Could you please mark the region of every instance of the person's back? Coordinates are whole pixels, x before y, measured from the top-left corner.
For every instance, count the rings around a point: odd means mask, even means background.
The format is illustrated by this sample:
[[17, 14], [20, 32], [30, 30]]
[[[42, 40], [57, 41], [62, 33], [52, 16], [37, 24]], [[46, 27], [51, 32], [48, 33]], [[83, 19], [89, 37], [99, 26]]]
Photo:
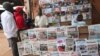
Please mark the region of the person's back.
[[24, 20], [22, 8], [18, 7], [15, 9], [15, 10], [14, 14], [17, 26], [18, 29], [20, 30], [25, 29], [25, 20]]
[[[4, 11], [1, 15], [1, 21], [5, 35], [9, 38], [12, 36], [16, 35], [17, 30], [15, 20], [14, 22], [13, 14], [12, 13], [8, 11]], [[14, 26], [14, 30], [13, 28]]]

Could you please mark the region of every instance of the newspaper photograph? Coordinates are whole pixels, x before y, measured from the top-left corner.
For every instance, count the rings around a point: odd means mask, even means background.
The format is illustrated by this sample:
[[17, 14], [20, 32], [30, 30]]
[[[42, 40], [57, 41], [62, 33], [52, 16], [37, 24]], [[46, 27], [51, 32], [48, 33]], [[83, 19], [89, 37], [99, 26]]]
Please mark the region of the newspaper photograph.
[[86, 43], [87, 41], [87, 46], [89, 55], [95, 56], [94, 55], [98, 56], [98, 44], [97, 40], [87, 40]]
[[40, 42], [41, 41], [46, 41], [47, 39], [47, 32], [45, 31], [39, 31], [41, 32], [37, 32], [37, 36]]
[[70, 38], [66, 39], [65, 51], [74, 51], [75, 50], [75, 46], [74, 39]]
[[65, 39], [60, 38], [58, 39], [57, 40], [57, 48], [59, 52], [64, 52], [65, 50], [65, 46], [66, 44]]
[[68, 37], [69, 38], [79, 38], [79, 35], [77, 27], [69, 26], [71, 27], [67, 27]]
[[33, 41], [37, 41], [38, 40], [36, 34], [37, 36], [36, 32], [37, 31], [35, 31], [31, 29], [32, 30], [28, 30], [28, 38]]
[[52, 28], [47, 30], [47, 34], [48, 40], [56, 40], [57, 38], [56, 32], [56, 28]]
[[48, 47], [47, 44], [40, 44], [40, 51], [48, 51]]
[[48, 51], [51, 52], [57, 51], [57, 45], [56, 44], [58, 43], [54, 42], [49, 42], [48, 45]]
[[75, 42], [76, 48], [76, 52], [80, 53], [82, 55], [87, 55], [88, 54], [88, 50], [86, 40], [76, 40]]

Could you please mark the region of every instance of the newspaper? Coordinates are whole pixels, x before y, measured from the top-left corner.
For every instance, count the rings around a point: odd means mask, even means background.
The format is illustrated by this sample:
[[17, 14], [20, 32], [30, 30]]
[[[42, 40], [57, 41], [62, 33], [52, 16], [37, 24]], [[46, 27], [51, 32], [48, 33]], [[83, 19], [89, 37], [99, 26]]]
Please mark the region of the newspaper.
[[66, 6], [62, 6], [61, 9], [61, 11], [65, 11], [66, 12], [67, 11], [67, 7]]
[[65, 48], [66, 42], [65, 44], [65, 39], [61, 38], [58, 38], [57, 41], [57, 48], [59, 52], [65, 52]]
[[70, 38], [66, 39], [66, 41], [65, 49], [67, 50], [64, 50], [68, 52], [69, 51], [74, 51], [75, 44], [74, 43], [74, 39]]
[[32, 29], [31, 29], [29, 30], [28, 31], [28, 39], [32, 40], [33, 41], [37, 41], [38, 40], [36, 35], [38, 35], [35, 33], [37, 32]]
[[28, 31], [26, 30], [22, 31], [20, 31], [20, 36], [22, 41], [28, 39]]
[[17, 44], [18, 48], [19, 56], [22, 56], [24, 49], [24, 47], [23, 42], [18, 42]]
[[24, 40], [23, 43], [24, 47], [24, 51], [23, 51], [22, 55], [27, 55], [32, 54], [32, 45], [31, 45], [29, 40]]
[[79, 33], [77, 27], [71, 26], [69, 27], [67, 27], [68, 37], [69, 38], [79, 38]]
[[51, 5], [53, 2], [53, 0], [44, 0], [46, 1], [42, 0], [39, 0], [39, 5], [50, 3]]
[[43, 41], [47, 40], [47, 31], [38, 31], [37, 34], [38, 40]]
[[85, 41], [87, 42], [88, 54], [92, 56], [99, 56], [98, 53], [98, 44], [97, 40], [89, 40]]
[[56, 41], [51, 41], [53, 42], [49, 41], [48, 44], [48, 51], [50, 52], [54, 52], [59, 50], [57, 50], [57, 46], [56, 43], [57, 45]]
[[45, 51], [40, 53], [42, 54], [39, 56], [50, 56], [50, 52]]
[[96, 41], [98, 41], [98, 52], [99, 56], [100, 56], [100, 39]]
[[76, 47], [76, 52], [80, 53], [82, 55], [88, 55], [88, 50], [86, 40], [77, 40], [75, 41]]
[[48, 51], [48, 41], [40, 41], [40, 51]]
[[80, 56], [79, 53], [71, 51], [67, 51], [69, 52], [61, 52], [60, 51], [59, 56]]
[[53, 13], [52, 8], [45, 8], [43, 12], [43, 13], [47, 14], [50, 13], [51, 15], [52, 11]]
[[34, 41], [36, 42], [31, 41], [32, 46], [32, 50], [33, 54], [38, 55], [40, 55], [40, 42], [38, 41]]
[[67, 26], [63, 26], [61, 27], [57, 27], [56, 29], [57, 33], [56, 31], [57, 37], [58, 38], [67, 38], [66, 27]]
[[56, 28], [51, 28], [47, 30], [47, 34], [48, 40], [56, 40], [57, 39]]
[[89, 39], [100, 39], [100, 33], [99, 28], [100, 30], [100, 24], [96, 24], [98, 25], [92, 25], [88, 26], [89, 32]]
[[60, 51], [59, 56], [71, 56], [71, 52], [61, 52]]
[[59, 56], [59, 52], [52, 52], [51, 51], [50, 56]]

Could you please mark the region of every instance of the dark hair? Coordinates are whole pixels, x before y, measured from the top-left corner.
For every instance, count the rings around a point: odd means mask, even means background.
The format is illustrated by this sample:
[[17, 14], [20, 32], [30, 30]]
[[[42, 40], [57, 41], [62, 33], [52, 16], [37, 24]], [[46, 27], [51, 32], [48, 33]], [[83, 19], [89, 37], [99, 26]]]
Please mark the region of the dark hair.
[[5, 2], [2, 4], [4, 9], [9, 11], [13, 10], [13, 4], [12, 4], [9, 2]]
[[78, 15], [76, 20], [79, 21], [83, 21], [83, 16], [84, 15], [80, 14]]
[[39, 11], [38, 15], [41, 16], [42, 16], [42, 9], [40, 8], [39, 7]]

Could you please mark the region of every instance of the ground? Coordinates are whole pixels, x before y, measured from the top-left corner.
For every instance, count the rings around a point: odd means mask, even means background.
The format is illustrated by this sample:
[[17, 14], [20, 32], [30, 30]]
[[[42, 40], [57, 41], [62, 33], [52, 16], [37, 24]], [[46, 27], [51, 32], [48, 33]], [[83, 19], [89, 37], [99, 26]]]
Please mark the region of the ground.
[[0, 30], [0, 56], [12, 56], [11, 48], [9, 48], [7, 40], [5, 36], [4, 35], [2, 30]]

